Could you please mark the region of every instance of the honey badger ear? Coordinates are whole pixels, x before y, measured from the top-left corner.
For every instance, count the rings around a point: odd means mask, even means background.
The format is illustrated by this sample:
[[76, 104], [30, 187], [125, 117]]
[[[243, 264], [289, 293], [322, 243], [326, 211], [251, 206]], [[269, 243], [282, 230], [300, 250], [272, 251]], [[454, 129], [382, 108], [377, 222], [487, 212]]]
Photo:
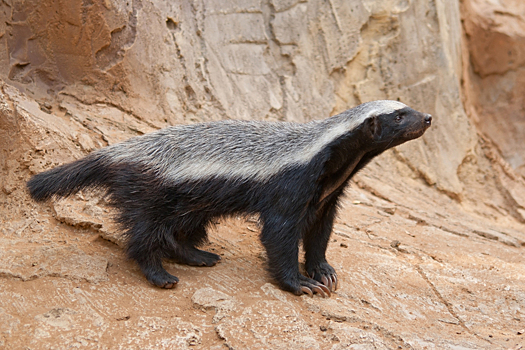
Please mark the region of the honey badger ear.
[[374, 115], [366, 119], [365, 124], [366, 124], [366, 128], [372, 138], [379, 138], [381, 134], [381, 126], [378, 117]]

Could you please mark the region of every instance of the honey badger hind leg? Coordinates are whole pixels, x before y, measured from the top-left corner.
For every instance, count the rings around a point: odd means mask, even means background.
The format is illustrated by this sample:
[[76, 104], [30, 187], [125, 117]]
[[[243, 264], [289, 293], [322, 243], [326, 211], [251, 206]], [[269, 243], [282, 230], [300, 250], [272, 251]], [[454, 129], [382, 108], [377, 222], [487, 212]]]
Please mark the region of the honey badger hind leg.
[[201, 266], [210, 267], [216, 265], [221, 260], [221, 256], [217, 254], [195, 248], [207, 240], [206, 225], [204, 224], [199, 224], [194, 227], [187, 227], [182, 230], [180, 229], [174, 232], [175, 237], [177, 237], [177, 245], [168, 254], [167, 258], [172, 260], [180, 264], [184, 264], [192, 266]]
[[168, 253], [176, 244], [171, 233], [167, 227], [146, 221], [139, 221], [124, 233], [128, 238], [127, 254], [129, 258], [136, 261], [148, 281], [152, 284], [159, 287], [169, 289], [174, 288], [180, 279], [166, 271], [162, 264], [162, 259], [166, 257]]
[[289, 291], [297, 295], [308, 294], [311, 296], [314, 294], [319, 294], [324, 297], [328, 297], [331, 295], [330, 291], [326, 286], [311, 278], [303, 276], [299, 271], [298, 255], [299, 251], [298, 245], [301, 234], [301, 229], [302, 223], [275, 214], [263, 219], [264, 222], [261, 234], [261, 240], [267, 252], [269, 272], [283, 290]]
[[303, 245], [305, 252], [305, 267], [307, 275], [311, 278], [323, 284], [331, 291], [337, 290], [338, 284], [338, 278], [334, 268], [326, 261], [326, 251], [327, 247], [333, 227], [333, 223], [335, 219], [337, 208], [337, 198], [333, 198], [319, 208], [316, 213], [314, 223], [311, 227], [306, 230], [303, 239]]
[[210, 267], [215, 265], [221, 260], [221, 256], [217, 254], [202, 250], [196, 248], [190, 245], [180, 245], [177, 249], [169, 253], [168, 258], [180, 264], [184, 264], [192, 266], [199, 266]]
[[174, 288], [179, 281], [178, 277], [175, 276], [166, 271], [162, 265], [162, 261], [160, 258], [154, 259], [150, 256], [146, 259], [135, 259], [142, 271], [148, 281], [152, 284], [158, 287], [168, 289]]

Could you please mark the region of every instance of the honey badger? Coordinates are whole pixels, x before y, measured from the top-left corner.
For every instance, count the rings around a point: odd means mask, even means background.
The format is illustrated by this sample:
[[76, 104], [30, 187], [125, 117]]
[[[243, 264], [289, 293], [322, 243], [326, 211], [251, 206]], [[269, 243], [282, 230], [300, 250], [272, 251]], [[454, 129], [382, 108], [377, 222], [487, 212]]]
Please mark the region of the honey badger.
[[[269, 271], [281, 288], [299, 295], [303, 293], [329, 295], [338, 285], [336, 272], [328, 263], [325, 255], [340, 197], [352, 176], [383, 151], [421, 136], [431, 124], [432, 116], [414, 110], [397, 101], [372, 101], [323, 120], [305, 123], [242, 121], [231, 120], [169, 127], [98, 150], [81, 159], [33, 176], [28, 183], [30, 194], [37, 202], [71, 195], [84, 188], [98, 188], [106, 191], [112, 204], [118, 211], [117, 219], [127, 237], [127, 255], [136, 261], [149, 282], [162, 288], [173, 288], [179, 280], [163, 268], [162, 259], [172, 259], [179, 263], [198, 266], [213, 266], [221, 259], [219, 255], [197, 249], [207, 238], [206, 230], [216, 218], [236, 214], [258, 214], [262, 228], [260, 238], [267, 252]], [[298, 259], [300, 240], [305, 250], [305, 266], [307, 277], [300, 273]]]

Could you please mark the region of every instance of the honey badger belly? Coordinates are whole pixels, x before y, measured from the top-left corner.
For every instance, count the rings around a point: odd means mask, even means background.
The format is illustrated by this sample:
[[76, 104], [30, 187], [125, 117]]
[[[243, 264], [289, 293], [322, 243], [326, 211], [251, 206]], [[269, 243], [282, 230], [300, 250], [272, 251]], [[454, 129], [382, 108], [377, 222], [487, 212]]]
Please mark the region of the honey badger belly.
[[[37, 202], [70, 195], [84, 188], [98, 188], [106, 190], [118, 212], [118, 219], [128, 239], [127, 252], [129, 257], [136, 261], [148, 280], [159, 287], [173, 288], [179, 280], [162, 267], [162, 259], [173, 259], [180, 263], [199, 266], [212, 266], [220, 260], [220, 256], [196, 248], [207, 239], [206, 229], [215, 218], [236, 214], [258, 214], [262, 225], [261, 240], [268, 253], [269, 270], [282, 289], [298, 294], [303, 293], [329, 295], [337, 286], [337, 275], [326, 259], [325, 254], [335, 217], [338, 200], [351, 177], [377, 155], [390, 148], [422, 135], [431, 124], [431, 116], [416, 111], [397, 101], [375, 101], [360, 105], [328, 119], [306, 123], [275, 123], [251, 121], [227, 121], [170, 127], [95, 151], [84, 158], [33, 176], [27, 184], [31, 195]], [[307, 277], [299, 273], [298, 245], [302, 238]]]

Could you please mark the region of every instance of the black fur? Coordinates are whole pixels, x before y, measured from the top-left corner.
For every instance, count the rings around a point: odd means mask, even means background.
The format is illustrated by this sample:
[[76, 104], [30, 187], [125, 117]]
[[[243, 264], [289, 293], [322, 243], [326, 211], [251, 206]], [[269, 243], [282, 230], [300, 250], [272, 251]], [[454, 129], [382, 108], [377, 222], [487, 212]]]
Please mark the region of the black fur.
[[[330, 293], [319, 282], [332, 289], [337, 280], [335, 271], [327, 262], [325, 254], [341, 194], [351, 177], [374, 157], [389, 148], [422, 135], [430, 124], [430, 117], [407, 107], [387, 114], [372, 115], [357, 126], [331, 141], [304, 164], [292, 164], [263, 180], [253, 178], [229, 177], [222, 175], [171, 182], [160, 176], [157, 169], [143, 162], [135, 162], [132, 157], [115, 162], [110, 154], [102, 149], [82, 159], [36, 175], [28, 183], [30, 194], [37, 201], [70, 195], [83, 188], [96, 187], [106, 190], [112, 203], [118, 210], [118, 220], [128, 238], [128, 256], [136, 261], [151, 284], [167, 288], [173, 287], [179, 280], [162, 267], [162, 259], [170, 259], [191, 265], [212, 266], [221, 258], [217, 255], [197, 249], [207, 238], [206, 229], [216, 218], [237, 214], [258, 214], [262, 225], [261, 240], [268, 253], [269, 271], [283, 289], [298, 294], [305, 292]], [[298, 260], [298, 245], [301, 239], [304, 245], [306, 271], [310, 278], [300, 275]], [[331, 118], [333, 124], [348, 116], [342, 115]]]

